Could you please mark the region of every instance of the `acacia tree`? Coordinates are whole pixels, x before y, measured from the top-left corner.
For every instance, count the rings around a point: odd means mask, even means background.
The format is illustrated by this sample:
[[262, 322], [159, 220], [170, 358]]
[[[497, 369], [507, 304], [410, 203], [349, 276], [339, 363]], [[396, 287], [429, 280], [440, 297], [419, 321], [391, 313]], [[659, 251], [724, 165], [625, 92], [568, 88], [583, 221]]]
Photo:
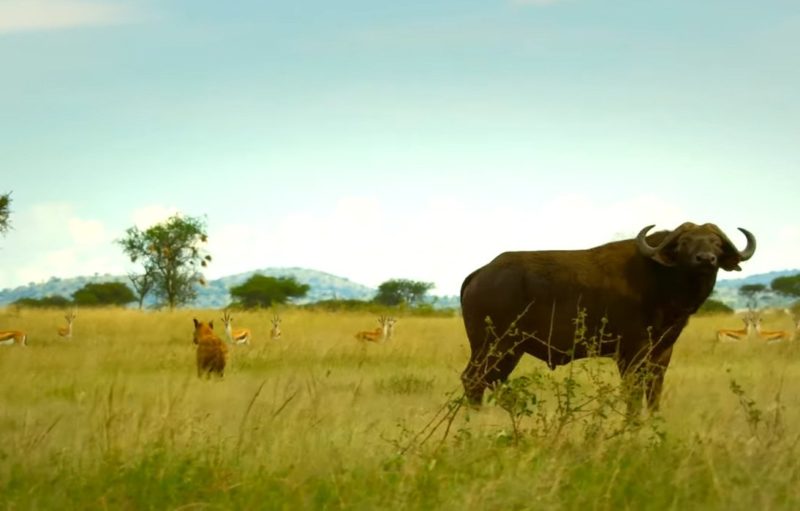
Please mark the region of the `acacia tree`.
[[384, 305], [393, 306], [404, 304], [414, 306], [422, 303], [427, 292], [434, 287], [434, 283], [415, 281], [404, 279], [391, 279], [379, 285], [377, 294], [373, 301]]
[[10, 202], [11, 204], [10, 192], [5, 194], [0, 194], [0, 233], [3, 234], [9, 230], [10, 226]]
[[230, 293], [237, 301], [236, 303], [246, 308], [269, 307], [274, 304], [286, 304], [290, 299], [304, 297], [310, 289], [310, 285], [298, 283], [294, 277], [270, 277], [259, 274], [255, 274], [242, 284], [231, 288]]
[[136, 297], [128, 286], [120, 282], [107, 282], [103, 283], [88, 283], [72, 294], [73, 303], [77, 305], [90, 306], [105, 306], [110, 305], [123, 306], [131, 302], [135, 301]]
[[759, 299], [768, 295], [770, 291], [764, 284], [746, 284], [739, 287], [739, 294], [747, 299], [747, 308], [751, 310], [759, 309]]
[[134, 226], [126, 230], [125, 237], [117, 241], [122, 247], [123, 251], [133, 263], [141, 262], [144, 267], [144, 274], [152, 278], [152, 290], [158, 298], [161, 305], [166, 305], [171, 309], [189, 302], [197, 296], [195, 285], [205, 283], [201, 270], [211, 259], [203, 247], [207, 241], [206, 223], [201, 219], [177, 214], [164, 221], [143, 231]]
[[773, 291], [781, 295], [796, 299], [789, 309], [796, 317], [800, 318], [800, 273], [792, 276], [778, 277], [771, 282], [770, 286]]
[[771, 282], [770, 286], [773, 291], [782, 295], [795, 298], [800, 299], [800, 274], [797, 275], [780, 277], [776, 278]]

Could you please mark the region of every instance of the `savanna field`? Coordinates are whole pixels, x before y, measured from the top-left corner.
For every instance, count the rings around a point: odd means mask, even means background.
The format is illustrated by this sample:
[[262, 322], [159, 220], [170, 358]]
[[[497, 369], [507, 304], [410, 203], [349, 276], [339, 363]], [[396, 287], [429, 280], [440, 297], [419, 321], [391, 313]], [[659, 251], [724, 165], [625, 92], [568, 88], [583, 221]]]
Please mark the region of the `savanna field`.
[[[375, 314], [283, 310], [282, 339], [269, 340], [271, 311], [235, 313], [235, 326], [253, 329], [251, 346], [229, 346], [230, 356], [224, 379], [197, 379], [192, 318], [214, 320], [216, 333], [224, 337], [219, 311], [142, 312], [133, 310], [79, 310], [72, 340], [59, 339], [55, 328], [63, 323], [63, 311], [0, 309], [0, 328], [26, 330], [29, 347], [0, 347], [0, 508], [5, 509], [582, 509], [718, 509], [723, 510], [800, 509], [800, 344], [716, 343], [716, 328], [740, 328], [741, 322], [734, 316], [695, 317], [683, 332], [667, 373], [661, 412], [626, 422], [619, 396], [619, 378], [611, 360], [582, 360], [552, 372], [542, 362], [526, 356], [513, 374], [511, 387], [476, 411], [460, 404], [460, 376], [470, 353], [460, 317], [399, 316], [392, 340], [382, 344], [358, 342], [353, 334], [377, 326]], [[788, 318], [767, 316], [764, 327], [789, 328]]]

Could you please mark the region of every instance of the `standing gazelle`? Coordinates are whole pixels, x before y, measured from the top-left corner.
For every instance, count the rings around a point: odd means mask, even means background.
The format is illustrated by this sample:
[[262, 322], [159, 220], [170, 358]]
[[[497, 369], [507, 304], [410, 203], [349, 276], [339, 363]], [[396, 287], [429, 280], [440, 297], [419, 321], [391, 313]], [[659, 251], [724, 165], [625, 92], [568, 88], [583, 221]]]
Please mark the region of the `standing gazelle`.
[[16, 344], [22, 346], [27, 346], [27, 336], [24, 332], [20, 331], [8, 330], [10, 331], [0, 331], [0, 345], [12, 345]]
[[760, 315], [757, 315], [754, 322], [756, 334], [758, 338], [770, 344], [779, 342], [788, 341], [794, 337], [794, 332], [790, 332], [783, 330], [763, 330], [761, 327], [761, 319]]
[[373, 330], [358, 332], [355, 336], [358, 340], [378, 343], [388, 341], [392, 336], [394, 324], [396, 323], [396, 319], [391, 317], [381, 316], [378, 321], [381, 326]]
[[281, 319], [276, 313], [271, 320], [272, 326], [270, 332], [270, 339], [276, 340], [281, 338], [282, 332], [280, 328]]
[[232, 326], [233, 320], [228, 311], [224, 311], [223, 314], [222, 320], [224, 324], [226, 334], [229, 340], [233, 344], [249, 344], [251, 336], [251, 331], [247, 328], [241, 328], [234, 330]]
[[66, 339], [71, 339], [73, 332], [73, 323], [76, 316], [75, 312], [71, 311], [64, 316], [67, 322], [67, 327], [58, 327], [57, 329], [58, 335]]
[[748, 311], [741, 318], [744, 323], [744, 328], [738, 329], [719, 329], [717, 332], [717, 340], [720, 342], [734, 342], [751, 338], [755, 327], [755, 315], [752, 311]]

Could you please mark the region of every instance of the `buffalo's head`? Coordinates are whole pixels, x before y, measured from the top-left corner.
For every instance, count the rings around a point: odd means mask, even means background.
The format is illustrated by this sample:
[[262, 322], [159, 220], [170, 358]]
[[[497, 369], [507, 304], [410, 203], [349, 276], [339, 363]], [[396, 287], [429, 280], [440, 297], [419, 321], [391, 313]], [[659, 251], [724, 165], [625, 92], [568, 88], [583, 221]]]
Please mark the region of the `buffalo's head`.
[[714, 271], [719, 268], [729, 271], [740, 270], [739, 263], [750, 259], [756, 250], [756, 241], [754, 235], [745, 229], [738, 228], [746, 236], [747, 244], [744, 250], [739, 251], [724, 233], [714, 224], [708, 224], [698, 225], [687, 222], [670, 232], [666, 233], [656, 246], [651, 246], [646, 239], [647, 232], [655, 226], [647, 226], [640, 231], [636, 239], [637, 248], [641, 254], [665, 266], [679, 266], [704, 271]]

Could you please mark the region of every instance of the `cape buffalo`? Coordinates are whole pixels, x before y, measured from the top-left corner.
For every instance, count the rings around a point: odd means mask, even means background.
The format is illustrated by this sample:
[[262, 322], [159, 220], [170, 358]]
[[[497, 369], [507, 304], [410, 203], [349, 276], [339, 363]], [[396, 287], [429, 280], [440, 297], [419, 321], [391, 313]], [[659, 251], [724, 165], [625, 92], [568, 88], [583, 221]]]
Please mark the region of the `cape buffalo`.
[[739, 227], [748, 242], [741, 252], [715, 224], [698, 225], [687, 222], [672, 231], [661, 231], [647, 235], [653, 225], [643, 228], [635, 239], [622, 240], [583, 250], [506, 252], [465, 278], [460, 293], [464, 321], [471, 348], [470, 360], [462, 375], [465, 394], [472, 404], [479, 405], [486, 387], [506, 380], [525, 352], [546, 362], [551, 369], [576, 359], [591, 356], [608, 356], [614, 358], [629, 393], [629, 411], [640, 408], [645, 390], [649, 409], [657, 410], [664, 377], [674, 344], [689, 318], [713, 291], [719, 267], [727, 271], [740, 270], [739, 263], [751, 258], [756, 248], [755, 236]]

